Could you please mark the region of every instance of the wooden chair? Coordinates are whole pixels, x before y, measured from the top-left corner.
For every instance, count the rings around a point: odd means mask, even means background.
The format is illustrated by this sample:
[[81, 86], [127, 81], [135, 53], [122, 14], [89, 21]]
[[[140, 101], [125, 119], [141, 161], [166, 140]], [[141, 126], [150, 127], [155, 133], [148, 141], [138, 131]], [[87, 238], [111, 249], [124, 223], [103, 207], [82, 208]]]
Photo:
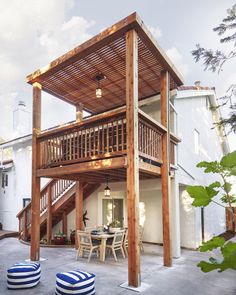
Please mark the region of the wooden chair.
[[120, 250], [123, 256], [123, 258], [125, 258], [125, 254], [123, 248], [123, 243], [125, 232], [125, 230], [121, 230], [116, 232], [115, 233], [115, 234], [111, 244], [110, 245], [108, 240], [106, 247], [106, 248], [112, 251], [113, 255], [115, 259], [116, 262], [117, 260], [116, 251]]
[[[140, 251], [143, 252], [144, 252], [143, 241], [143, 237], [144, 229], [140, 224], [139, 227], [139, 243]], [[123, 242], [123, 248], [126, 256], [128, 256], [128, 229], [126, 229]]]
[[123, 243], [123, 248], [126, 256], [128, 257], [128, 229], [125, 230], [125, 231]]
[[92, 227], [85, 227], [85, 231], [88, 232], [92, 232], [90, 231], [96, 230], [96, 226]]
[[78, 260], [78, 257], [83, 257], [84, 252], [88, 252], [88, 262], [89, 262], [93, 251], [96, 250], [97, 252], [97, 257], [100, 246], [99, 244], [93, 244], [92, 241], [91, 236], [91, 232], [87, 231], [81, 231], [77, 230], [78, 248], [77, 254], [76, 256], [76, 260]]

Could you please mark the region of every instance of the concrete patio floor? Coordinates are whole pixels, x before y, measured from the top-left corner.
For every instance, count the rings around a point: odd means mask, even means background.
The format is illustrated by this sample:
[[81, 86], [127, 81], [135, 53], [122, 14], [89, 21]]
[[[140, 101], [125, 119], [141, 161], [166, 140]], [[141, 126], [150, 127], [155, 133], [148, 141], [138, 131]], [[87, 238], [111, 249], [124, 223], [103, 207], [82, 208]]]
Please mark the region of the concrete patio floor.
[[[15, 238], [7, 238], [0, 241], [0, 294], [31, 295], [31, 294], [44, 295], [54, 294], [55, 282], [55, 276], [57, 272], [63, 272], [76, 269], [80, 269], [96, 274], [96, 294], [101, 295], [114, 294], [134, 295], [140, 293], [121, 288], [120, 284], [124, 283], [127, 279], [127, 259], [123, 259], [120, 254], [116, 263], [112, 257], [107, 258], [105, 263], [100, 263], [94, 255], [89, 264], [86, 259], [75, 260], [76, 251], [72, 248], [59, 249], [57, 248], [41, 248], [41, 256], [47, 260], [41, 262], [42, 272], [41, 281], [39, 285], [33, 289], [12, 291], [6, 289], [6, 272], [7, 268], [16, 262], [23, 261], [29, 257], [29, 246], [22, 244]], [[149, 295], [179, 295], [177, 294], [186, 295], [231, 295], [236, 294], [236, 273], [233, 271], [227, 271], [221, 274], [215, 271], [211, 273], [207, 274], [202, 273], [196, 266], [197, 262], [202, 259], [207, 258], [208, 254], [195, 251], [183, 250], [181, 258], [173, 260], [173, 267], [169, 268], [163, 267], [161, 254], [162, 247], [144, 244], [145, 253], [141, 256], [142, 282], [150, 285], [150, 288], [140, 294]]]

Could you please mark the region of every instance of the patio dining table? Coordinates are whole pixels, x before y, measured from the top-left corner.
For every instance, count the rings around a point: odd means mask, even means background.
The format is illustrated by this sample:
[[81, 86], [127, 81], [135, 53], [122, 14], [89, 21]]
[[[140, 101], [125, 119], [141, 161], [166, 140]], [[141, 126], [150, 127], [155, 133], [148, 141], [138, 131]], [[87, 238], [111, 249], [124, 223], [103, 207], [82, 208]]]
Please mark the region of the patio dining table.
[[101, 241], [100, 250], [100, 261], [103, 262], [105, 261], [106, 247], [106, 243], [107, 239], [112, 238], [114, 238], [114, 234], [110, 234], [103, 232], [98, 232], [95, 234], [91, 233], [91, 238], [94, 240], [99, 240]]

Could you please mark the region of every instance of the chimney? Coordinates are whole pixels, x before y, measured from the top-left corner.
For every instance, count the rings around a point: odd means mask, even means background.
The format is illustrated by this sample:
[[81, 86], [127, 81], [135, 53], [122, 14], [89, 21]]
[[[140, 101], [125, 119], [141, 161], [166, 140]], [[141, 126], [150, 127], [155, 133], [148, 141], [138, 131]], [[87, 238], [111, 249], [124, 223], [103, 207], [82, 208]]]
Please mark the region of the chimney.
[[13, 112], [13, 124], [14, 132], [16, 137], [24, 136], [25, 135], [30, 134], [31, 130], [30, 121], [30, 112], [26, 109], [26, 105], [24, 101], [20, 100], [17, 105], [14, 111]]

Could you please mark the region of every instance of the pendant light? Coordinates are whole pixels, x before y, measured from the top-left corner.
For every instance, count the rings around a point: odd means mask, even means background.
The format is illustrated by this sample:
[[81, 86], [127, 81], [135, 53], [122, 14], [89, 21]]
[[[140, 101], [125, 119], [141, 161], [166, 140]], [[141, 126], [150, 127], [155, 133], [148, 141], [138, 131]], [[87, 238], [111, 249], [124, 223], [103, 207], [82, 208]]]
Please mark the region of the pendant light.
[[106, 186], [104, 190], [104, 197], [110, 197], [110, 192], [111, 194], [110, 190], [111, 191], [108, 185], [108, 177], [107, 180]]
[[101, 98], [102, 96], [101, 80], [106, 79], [106, 76], [104, 74], [100, 73], [96, 75], [94, 79], [96, 82], [97, 80], [97, 85], [95, 95], [96, 93], [96, 98]]

